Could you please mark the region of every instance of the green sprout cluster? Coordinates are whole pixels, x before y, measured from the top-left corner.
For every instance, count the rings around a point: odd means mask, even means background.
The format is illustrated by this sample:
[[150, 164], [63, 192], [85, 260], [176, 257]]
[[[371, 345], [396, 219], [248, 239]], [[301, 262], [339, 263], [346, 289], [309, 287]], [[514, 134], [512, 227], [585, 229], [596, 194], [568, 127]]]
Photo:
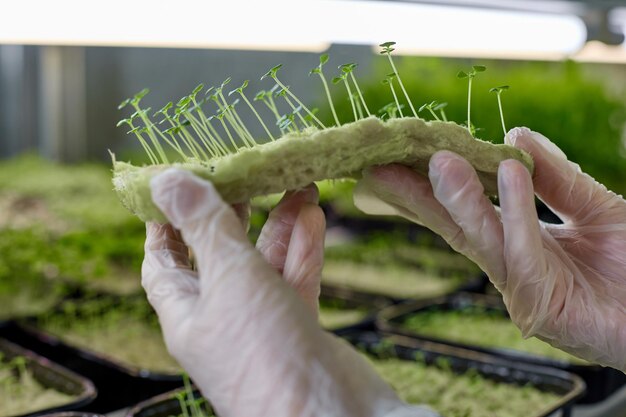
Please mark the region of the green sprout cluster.
[[[190, 94], [179, 99], [176, 103], [170, 102], [155, 112], [140, 106], [142, 99], [150, 92], [147, 88], [120, 103], [119, 110], [129, 105], [135, 111], [130, 116], [121, 120], [117, 126], [126, 125], [137, 138], [152, 164], [170, 164], [167, 147], [185, 162], [194, 161], [207, 161], [257, 146], [257, 142], [239, 114], [239, 104], [243, 105], [252, 112], [270, 142], [286, 135], [297, 136], [302, 133], [326, 129], [327, 127], [317, 116], [318, 109], [307, 107], [278, 76], [282, 63], [273, 67], [262, 76], [260, 80], [270, 80], [275, 83], [270, 89], [257, 92], [250, 101], [245, 92], [250, 80], [245, 80], [240, 86], [226, 93], [226, 88], [231, 81], [230, 76], [218, 86], [205, 88], [204, 84], [198, 85]], [[392, 57], [395, 42], [380, 43], [381, 54], [386, 56], [392, 70], [382, 82], [389, 87], [393, 101], [377, 111], [382, 119], [410, 117], [418, 118], [418, 114], [427, 111], [437, 121], [448, 122], [444, 109], [448, 104], [434, 101], [424, 104], [417, 111], [404, 85]], [[354, 73], [357, 66], [354, 62], [339, 65], [339, 74], [331, 78], [332, 84], [343, 85], [351, 105], [353, 121], [361, 120], [372, 116]], [[332, 114], [333, 125], [328, 127], [342, 127], [324, 71], [330, 57], [326, 54], [321, 54], [318, 65], [308, 74], [319, 76]], [[476, 65], [469, 72], [459, 71], [458, 78], [468, 78], [468, 98], [466, 126], [471, 134], [475, 135], [477, 129], [471, 123], [471, 103], [472, 81], [477, 74], [485, 71], [486, 67]], [[489, 90], [497, 93], [498, 104], [503, 128], [506, 134], [500, 94], [509, 86], [502, 86]], [[255, 106], [264, 106], [271, 116], [263, 116]], [[274, 127], [267, 121], [267, 117], [274, 117]], [[410, 110], [409, 116], [403, 110], [407, 104]], [[396, 90], [396, 85], [400, 88], [402, 99]], [[280, 111], [286, 106], [288, 111]]]
[[204, 397], [196, 397], [190, 380], [187, 374], [183, 374], [184, 389], [176, 393], [175, 396], [179, 404], [181, 412], [177, 417], [215, 417], [208, 402]]

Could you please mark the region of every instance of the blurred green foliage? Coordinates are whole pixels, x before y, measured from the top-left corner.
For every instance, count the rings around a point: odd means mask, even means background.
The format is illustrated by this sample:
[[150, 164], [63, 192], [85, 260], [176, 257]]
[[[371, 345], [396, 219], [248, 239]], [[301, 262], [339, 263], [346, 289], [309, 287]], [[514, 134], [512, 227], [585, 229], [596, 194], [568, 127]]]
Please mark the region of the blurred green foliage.
[[90, 164], [71, 166], [56, 164], [34, 156], [24, 156], [0, 163], [0, 275], [0, 299], [17, 298], [22, 304], [29, 303], [28, 297], [38, 299], [45, 295], [46, 303], [31, 309], [22, 305], [4, 306], [0, 312], [0, 317], [15, 314], [32, 314], [44, 309], [65, 293], [67, 286], [96, 284], [114, 292], [125, 292], [138, 290], [140, 286], [140, 266], [143, 256], [143, 244], [146, 227], [121, 205], [112, 189], [110, 168], [104, 165]]
[[[489, 89], [500, 85], [511, 85], [502, 95], [505, 121], [508, 129], [517, 126], [526, 126], [545, 135], [561, 147], [571, 160], [580, 164], [582, 169], [617, 192], [625, 192], [626, 164], [622, 142], [622, 132], [626, 123], [626, 99], [614, 96], [610, 78], [603, 81], [588, 75], [596, 69], [572, 62], [522, 62], [405, 57], [397, 56], [394, 61], [416, 109], [423, 104], [435, 100], [449, 103], [445, 110], [449, 120], [465, 123], [467, 116], [467, 80], [457, 78], [457, 72], [475, 65], [486, 65], [487, 71], [477, 75], [473, 82], [472, 99], [472, 123], [480, 129], [476, 135], [482, 139], [502, 143], [503, 137], [496, 97]], [[388, 87], [380, 83], [391, 70], [385, 56], [377, 59], [372, 73], [365, 75], [357, 69], [356, 73], [366, 101], [372, 113], [394, 100]], [[343, 86], [337, 85], [332, 91], [336, 108], [342, 122], [351, 121], [353, 112]], [[321, 105], [323, 119], [330, 123], [331, 118], [326, 105]], [[433, 117], [425, 111], [418, 116], [429, 120]], [[400, 90], [396, 84], [401, 103], [405, 103]], [[404, 110], [405, 116], [411, 112], [407, 105]]]

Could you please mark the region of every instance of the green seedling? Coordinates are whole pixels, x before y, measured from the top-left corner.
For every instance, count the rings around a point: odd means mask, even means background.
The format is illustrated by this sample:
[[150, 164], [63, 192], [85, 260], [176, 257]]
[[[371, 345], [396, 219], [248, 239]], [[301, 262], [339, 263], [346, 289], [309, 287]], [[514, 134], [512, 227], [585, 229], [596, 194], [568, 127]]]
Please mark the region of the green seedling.
[[392, 59], [391, 54], [395, 49], [392, 47], [397, 43], [393, 42], [386, 42], [379, 45], [382, 49], [381, 54], [387, 55], [390, 64], [393, 70], [394, 75], [398, 80], [398, 82], [411, 109], [414, 117], [418, 117], [414, 107], [406, 90], [404, 86], [397, 70]]
[[[300, 130], [295, 123], [295, 116], [297, 116], [301, 122], [304, 128], [312, 127], [308, 121], [305, 117], [301, 115], [302, 106], [297, 106], [291, 101], [287, 95], [287, 91], [284, 89], [280, 89], [275, 92], [275, 97], [281, 97], [285, 100], [288, 105], [292, 110], [291, 115], [286, 115], [288, 119], [293, 119], [293, 126], [295, 130], [295, 133], [299, 133]], [[281, 116], [281, 120], [285, 119]], [[280, 123], [277, 124], [280, 126]]]
[[280, 88], [286, 90], [287, 94], [297, 102], [315, 121], [323, 130], [325, 126], [300, 100], [278, 79], [277, 74], [278, 70], [282, 67], [282, 63], [270, 69], [266, 74], [261, 77], [261, 81], [262, 80], [269, 77], [273, 79]]
[[354, 95], [353, 95], [348, 82], [347, 77], [347, 73], [342, 73], [338, 76], [333, 78], [332, 81], [333, 84], [337, 84], [343, 81], [347, 91], [348, 97], [350, 101], [353, 112], [353, 116], [355, 121], [359, 120], [357, 105], [355, 99]]
[[393, 81], [396, 77], [397, 79], [397, 75], [394, 71], [394, 73], [388, 74], [386, 79], [382, 81], [383, 84], [391, 86], [390, 87], [390, 89], [392, 93], [393, 99], [394, 97], [395, 107], [401, 116], [399, 117], [404, 117], [404, 116], [401, 109], [402, 109], [403, 105], [401, 105], [396, 94], [395, 90], [393, 86]]
[[344, 64], [339, 66], [339, 67], [343, 73], [349, 76], [354, 86], [359, 99], [360, 103], [365, 110], [368, 117], [371, 116], [369, 109], [365, 101], [361, 90], [354, 74], [354, 70], [358, 65], [354, 63]]
[[327, 83], [322, 70], [323, 66], [327, 63], [329, 58], [327, 54], [320, 55], [318, 66], [314, 68], [310, 71], [309, 75], [318, 74], [322, 82], [331, 110], [336, 126], [342, 126], [338, 118]]
[[391, 119], [396, 118], [398, 113], [402, 114], [400, 109], [404, 108], [404, 105], [400, 105], [399, 106], [397, 102], [391, 102], [383, 106], [380, 110], [379, 108], [378, 114], [380, 114], [381, 119], [386, 119], [384, 118]]
[[477, 65], [472, 67], [472, 70], [468, 72], [460, 71], [457, 73], [457, 77], [462, 79], [468, 78], [468, 92], [467, 115], [467, 128], [473, 136], [475, 134], [475, 130], [471, 122], [471, 102], [472, 82], [475, 77], [478, 73], [486, 71], [486, 67]]
[[509, 89], [509, 85], [502, 85], [504, 86], [495, 87], [490, 89], [489, 91], [492, 92], [496, 93], [497, 97], [498, 104], [500, 117], [503, 130], [503, 134], [506, 135], [507, 132], [504, 119], [502, 106], [501, 99], [501, 94], [505, 91]]
[[208, 402], [202, 397], [196, 398], [191, 382], [187, 374], [183, 374], [184, 389], [175, 394], [175, 397], [178, 401], [181, 412], [177, 417], [215, 417]]
[[274, 142], [275, 138], [269, 130], [262, 119], [257, 111], [252, 104], [248, 99], [244, 93], [244, 89], [248, 86], [250, 80], [245, 80], [242, 85], [238, 88], [229, 92], [229, 96], [234, 93], [238, 93], [240, 95], [259, 121], [269, 138]]
[[445, 122], [447, 122], [448, 121], [444, 108], [447, 107], [448, 103], [444, 102], [443, 103], [439, 103], [432, 109], [435, 111], [439, 111], [441, 116], [441, 119]]
[[430, 113], [435, 119], [435, 120], [439, 121], [441, 120], [437, 114], [435, 112], [439, 107], [438, 108], [439, 104], [437, 101], [432, 101], [421, 106], [418, 111], [420, 113], [425, 110], [428, 110]]
[[273, 93], [265, 90], [260, 90], [255, 96], [253, 100], [262, 102], [270, 111], [277, 121], [281, 117], [276, 107], [272, 97]]

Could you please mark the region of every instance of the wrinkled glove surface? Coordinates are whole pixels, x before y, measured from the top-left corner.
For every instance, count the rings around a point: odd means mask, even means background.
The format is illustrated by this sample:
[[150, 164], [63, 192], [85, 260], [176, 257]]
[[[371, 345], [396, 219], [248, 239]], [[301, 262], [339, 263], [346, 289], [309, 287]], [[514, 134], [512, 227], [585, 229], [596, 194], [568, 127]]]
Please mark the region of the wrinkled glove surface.
[[[148, 224], [142, 275], [142, 283], [159, 317], [168, 349], [190, 376], [221, 417], [242, 416], [292, 417], [323, 416], [356, 416], [432, 417], [437, 414], [424, 408], [408, 406], [400, 401], [392, 390], [351, 346], [321, 329], [317, 321], [317, 314], [325, 228], [323, 212], [317, 205], [317, 190], [313, 187], [287, 194], [271, 214], [258, 241], [258, 250], [249, 243], [241, 218], [246, 214], [246, 206], [231, 207], [224, 203], [212, 185], [187, 172], [171, 169], [155, 177], [151, 183], [153, 199], [172, 225]], [[192, 269], [187, 244], [193, 252], [197, 270]]]
[[[478, 264], [501, 293], [512, 319], [526, 337], [535, 336], [563, 350], [595, 363], [626, 370], [626, 203], [623, 198], [609, 191], [567, 159], [564, 153], [544, 136], [525, 128], [515, 128], [504, 138], [507, 143], [529, 152], [535, 161], [535, 171], [533, 176], [518, 162], [510, 160], [501, 162], [498, 174], [500, 209], [495, 208], [485, 195], [475, 171], [463, 158], [443, 150], [431, 157], [428, 179], [404, 167], [395, 165], [373, 168], [366, 172], [355, 193], [355, 204], [364, 211], [373, 214], [396, 214], [426, 226], [443, 237], [454, 248]], [[535, 194], [563, 220], [564, 224], [547, 224], [538, 220], [534, 199]]]

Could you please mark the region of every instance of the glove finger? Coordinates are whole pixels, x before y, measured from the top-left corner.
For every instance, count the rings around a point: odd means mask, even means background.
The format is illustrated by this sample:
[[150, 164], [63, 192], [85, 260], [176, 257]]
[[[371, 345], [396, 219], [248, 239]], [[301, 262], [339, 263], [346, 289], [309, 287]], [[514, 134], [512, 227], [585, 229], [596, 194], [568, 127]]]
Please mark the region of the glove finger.
[[[233, 276], [242, 277], [236, 290], [233, 285], [223, 285], [219, 288], [226, 287], [232, 296], [242, 295], [245, 289], [255, 285], [247, 281], [250, 279], [258, 281], [266, 277], [278, 277], [274, 271], [263, 259], [250, 243], [239, 219], [232, 208], [224, 202], [211, 183], [203, 180], [189, 172], [177, 169], [169, 169], [151, 179], [150, 183], [153, 200], [174, 226], [179, 229], [185, 242], [190, 246], [196, 257], [200, 279], [200, 290], [203, 298], [212, 296], [211, 287]], [[216, 297], [220, 296], [216, 291]]]
[[169, 334], [187, 318], [191, 316], [199, 291], [197, 275], [191, 268], [187, 247], [183, 242], [179, 232], [168, 224], [162, 225], [154, 223], [146, 223], [145, 257], [142, 266], [142, 285], [146, 292], [149, 301], [155, 310], [163, 327], [165, 334]]
[[605, 187], [596, 182], [592, 177], [582, 172], [578, 165], [567, 160], [566, 155], [552, 142], [544, 136], [527, 128], [513, 128], [506, 134], [505, 142], [528, 152], [533, 158], [535, 165], [533, 177], [534, 189], [543, 202], [555, 212], [564, 221], [570, 221], [582, 223], [589, 223], [600, 220], [597, 215], [599, 205], [612, 199], [612, 194], [607, 191]]
[[285, 263], [283, 276], [285, 280], [311, 308], [317, 317], [319, 306], [318, 300], [320, 292], [321, 271], [323, 267], [324, 253], [325, 220], [324, 213], [320, 207], [315, 204], [305, 203], [302, 207], [294, 224]]
[[383, 214], [397, 214], [416, 223], [421, 224], [443, 237], [446, 241], [457, 240], [461, 245], [464, 238], [459, 227], [453, 220], [443, 206], [435, 199], [430, 181], [409, 168], [398, 164], [389, 165], [369, 168], [363, 172], [363, 177], [356, 186], [354, 200], [356, 204], [361, 209], [367, 212], [369, 202], [380, 208], [386, 207], [389, 211]]
[[537, 319], [546, 316], [545, 310], [549, 305], [556, 285], [552, 280], [556, 274], [547, 273], [547, 269], [544, 246], [534, 201], [533, 183], [529, 172], [520, 162], [512, 160], [501, 162], [498, 173], [498, 185], [504, 234], [504, 254], [508, 276], [504, 287], [500, 289], [504, 295], [504, 299], [512, 318], [522, 330], [525, 336], [531, 336], [536, 328], [542, 325]]
[[[481, 267], [489, 276], [496, 286], [501, 285], [506, 275], [506, 271], [503, 259], [503, 234], [501, 222], [492, 204], [484, 194], [484, 189], [474, 169], [465, 159], [454, 153], [447, 151], [440, 151], [432, 156], [429, 165], [429, 174], [435, 198], [445, 207], [451, 217], [461, 230], [458, 235], [452, 237], [448, 242], [453, 248], [469, 257]], [[463, 238], [459, 239], [460, 234]]]
[[319, 196], [317, 188], [314, 183], [302, 189], [295, 191], [287, 191], [276, 207], [271, 211], [265, 224], [262, 229], [256, 244], [257, 249], [261, 252], [268, 263], [282, 274], [284, 268], [290, 241], [295, 223], [303, 206], [307, 203], [317, 204]]

